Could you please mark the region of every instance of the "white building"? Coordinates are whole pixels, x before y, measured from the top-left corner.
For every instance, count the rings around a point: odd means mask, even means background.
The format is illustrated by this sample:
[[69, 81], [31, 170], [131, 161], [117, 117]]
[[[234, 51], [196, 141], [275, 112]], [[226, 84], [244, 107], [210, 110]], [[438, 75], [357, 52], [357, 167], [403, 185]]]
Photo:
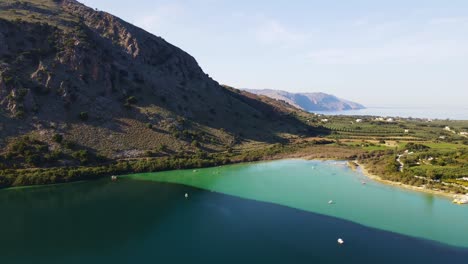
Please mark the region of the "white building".
[[356, 122], [359, 123], [363, 122], [363, 120], [361, 119], [356, 119]]
[[405, 129], [404, 132], [405, 133], [409, 133], [409, 129]]

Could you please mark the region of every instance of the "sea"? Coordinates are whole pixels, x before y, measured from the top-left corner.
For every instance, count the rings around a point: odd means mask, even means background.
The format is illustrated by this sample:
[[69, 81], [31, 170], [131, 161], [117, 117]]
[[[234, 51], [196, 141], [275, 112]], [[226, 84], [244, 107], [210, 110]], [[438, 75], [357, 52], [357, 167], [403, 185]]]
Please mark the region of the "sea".
[[334, 111], [314, 111], [314, 113], [322, 114], [327, 115], [353, 115], [368, 116], [391, 117], [417, 118], [434, 119], [468, 120], [468, 100], [466, 106], [454, 106], [412, 107], [390, 106], [376, 106], [358, 110]]

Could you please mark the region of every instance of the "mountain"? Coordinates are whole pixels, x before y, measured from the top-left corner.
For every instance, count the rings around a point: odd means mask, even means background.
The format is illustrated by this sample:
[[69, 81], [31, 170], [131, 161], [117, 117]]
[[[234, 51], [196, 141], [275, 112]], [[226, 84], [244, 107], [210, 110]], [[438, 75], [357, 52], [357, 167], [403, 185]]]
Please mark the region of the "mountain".
[[110, 14], [92, 9], [74, 0], [25, 0], [21, 1], [1, 0], [0, 5], [0, 154], [4, 155], [4, 162], [24, 161], [39, 149], [43, 149], [48, 155], [57, 154], [60, 162], [67, 157], [78, 157], [84, 153], [95, 153], [111, 159], [145, 156], [150, 151], [163, 155], [182, 152], [212, 151], [224, 151], [228, 148], [254, 142], [272, 143], [284, 141], [291, 137], [314, 133], [311, 129], [296, 118], [297, 114], [303, 115], [300, 110], [284, 103], [263, 98], [248, 92], [222, 86], [205, 74], [192, 56], [161, 38], [153, 35]]
[[260, 90], [248, 89], [244, 89], [247, 91], [258, 95], [262, 95], [270, 97], [278, 100], [282, 100], [294, 106], [307, 111], [332, 111], [351, 110], [362, 109], [366, 108], [363, 105], [336, 97], [336, 96], [324, 93], [292, 93], [284, 91], [279, 90], [265, 89]]

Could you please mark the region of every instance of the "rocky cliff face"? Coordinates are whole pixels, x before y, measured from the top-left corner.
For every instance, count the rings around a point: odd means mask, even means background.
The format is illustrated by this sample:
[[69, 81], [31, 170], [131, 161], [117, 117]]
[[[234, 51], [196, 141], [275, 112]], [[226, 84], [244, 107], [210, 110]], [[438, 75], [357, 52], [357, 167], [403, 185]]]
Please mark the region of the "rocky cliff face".
[[324, 93], [292, 93], [284, 91], [267, 89], [259, 90], [247, 89], [249, 92], [260, 95], [264, 95], [278, 100], [282, 100], [301, 109], [308, 111], [335, 111], [350, 110], [361, 109], [365, 108], [363, 105], [336, 97], [336, 96]]
[[[188, 90], [204, 88], [217, 88], [217, 84], [206, 76], [192, 57], [174, 46], [107, 13], [97, 12], [74, 1], [66, 0], [56, 3], [56, 9], [76, 19], [75, 25], [68, 21], [58, 21], [57, 25], [23, 20], [1, 21], [0, 29], [3, 37], [7, 33], [8, 39], [0, 38], [5, 44], [0, 52], [5, 58], [2, 71], [3, 83], [14, 99], [18, 89], [25, 88], [24, 93], [32, 88], [56, 92], [67, 106], [74, 100], [83, 103], [96, 96], [108, 97], [115, 96], [128, 96], [144, 88], [168, 99], [181, 94], [173, 88]], [[46, 15], [46, 13], [32, 1], [23, 8], [28, 11], [36, 10], [35, 18]], [[9, 104], [20, 105], [19, 102], [13, 103], [9, 100]], [[14, 111], [10, 110], [14, 114], [21, 110]], [[31, 110], [25, 106], [24, 110]]]
[[[93, 10], [73, 0], [38, 0], [16, 1], [7, 0], [0, 2], [0, 110], [0, 119], [8, 128], [0, 129], [0, 147], [6, 145], [10, 137], [31, 133], [43, 140], [50, 140], [51, 135], [58, 133], [86, 148], [116, 157], [123, 151], [137, 153], [163, 145], [168, 145], [175, 150], [191, 148], [190, 141], [197, 140], [208, 150], [221, 150], [227, 145], [244, 140], [267, 141], [280, 141], [283, 134], [301, 134], [308, 129], [289, 116], [290, 112], [298, 110], [290, 107], [276, 107], [274, 103], [261, 101], [258, 97], [223, 87], [204, 73], [193, 57], [162, 39], [107, 13]], [[158, 129], [145, 130], [144, 126]]]

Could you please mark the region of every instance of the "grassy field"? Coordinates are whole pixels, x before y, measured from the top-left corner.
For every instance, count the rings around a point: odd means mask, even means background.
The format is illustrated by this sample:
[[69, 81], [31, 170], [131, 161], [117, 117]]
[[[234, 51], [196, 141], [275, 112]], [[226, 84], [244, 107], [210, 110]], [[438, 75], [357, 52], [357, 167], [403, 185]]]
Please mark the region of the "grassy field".
[[[468, 121], [436, 120], [412, 119], [394, 119], [390, 122], [378, 120], [374, 117], [352, 116], [324, 116], [315, 119], [314, 124], [319, 125], [331, 130], [335, 138], [389, 140], [414, 141], [419, 141], [462, 142], [467, 140], [467, 137], [459, 134], [461, 132], [468, 131]], [[322, 122], [323, 119], [327, 119], [327, 122]], [[445, 130], [447, 126], [451, 130]], [[359, 122], [355, 121], [360, 118]]]
[[[327, 138], [336, 140], [338, 144], [344, 145], [365, 151], [364, 155], [359, 156], [359, 161], [367, 166], [372, 173], [380, 176], [385, 179], [413, 185], [460, 193], [468, 192], [468, 182], [461, 179], [468, 176], [468, 137], [459, 133], [468, 131], [468, 121], [409, 119], [396, 118], [390, 121], [378, 120], [374, 117], [352, 116], [323, 116], [315, 120], [315, 124], [331, 130], [331, 134]], [[398, 156], [403, 165], [403, 169], [397, 160]], [[325, 123], [322, 119], [328, 119]]]

